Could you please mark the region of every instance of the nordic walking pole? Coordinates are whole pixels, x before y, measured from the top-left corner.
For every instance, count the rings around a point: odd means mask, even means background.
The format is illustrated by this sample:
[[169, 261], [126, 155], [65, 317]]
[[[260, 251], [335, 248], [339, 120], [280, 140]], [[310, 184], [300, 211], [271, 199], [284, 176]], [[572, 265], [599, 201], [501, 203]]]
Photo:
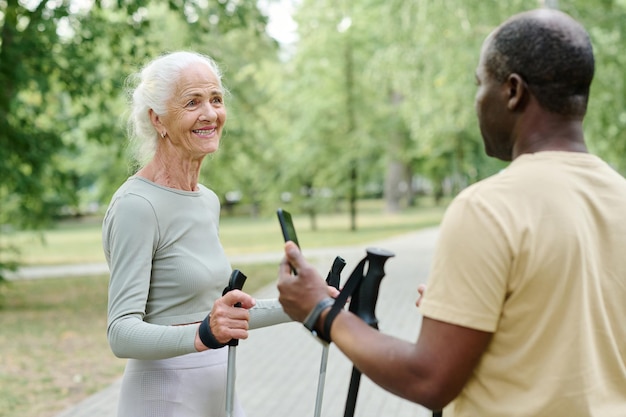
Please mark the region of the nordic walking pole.
[[[314, 416], [319, 417], [321, 416], [321, 409], [323, 397], [327, 365], [329, 352], [329, 345], [324, 345], [322, 353], [322, 357], [320, 367], [320, 371], [318, 380], [318, 384]], [[326, 283], [330, 286], [332, 286], [337, 289], [339, 288], [340, 280], [340, 274], [347, 262], [341, 257], [337, 256], [334, 261], [326, 279]]]
[[[350, 303], [349, 310], [358, 316], [373, 328], [378, 329], [378, 321], [375, 315], [375, 309], [377, 301], [380, 283], [385, 275], [384, 270], [384, 265], [388, 258], [395, 256], [392, 252], [378, 248], [367, 248], [367, 253], [368, 269], [359, 286], [353, 295]], [[344, 417], [353, 417], [360, 383], [361, 373], [356, 367], [353, 367], [349, 389], [346, 401], [346, 405]]]
[[[227, 417], [231, 417], [233, 412], [235, 383], [236, 371], [235, 367], [236, 353], [236, 347], [238, 344], [238, 339], [233, 339], [228, 342], [228, 353], [227, 376], [226, 399], [226, 403], [225, 408]], [[237, 269], [232, 271], [229, 281], [228, 286], [224, 289], [223, 294], [224, 295], [228, 292], [236, 289], [241, 290], [247, 278], [242, 272]], [[240, 307], [241, 303], [237, 303], [234, 307]]]

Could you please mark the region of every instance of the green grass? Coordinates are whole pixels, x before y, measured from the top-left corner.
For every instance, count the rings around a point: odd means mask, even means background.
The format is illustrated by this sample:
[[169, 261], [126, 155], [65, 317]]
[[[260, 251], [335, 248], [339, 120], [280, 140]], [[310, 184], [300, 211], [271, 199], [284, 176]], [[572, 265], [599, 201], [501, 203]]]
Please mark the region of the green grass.
[[[0, 286], [0, 417], [25, 416], [51, 417], [93, 393], [104, 388], [121, 376], [125, 361], [114, 357], [110, 351], [106, 337], [107, 276], [86, 277], [15, 281]], [[359, 203], [358, 231], [351, 232], [348, 214], [320, 215], [317, 221], [318, 230], [313, 230], [308, 217], [292, 212], [300, 244], [307, 248], [364, 244], [439, 223], [444, 208], [426, 205], [391, 215], [382, 214], [380, 202]], [[2, 236], [3, 244], [10, 243], [22, 249], [22, 261], [32, 265], [95, 262], [103, 262], [100, 238], [100, 219], [88, 219], [80, 222], [64, 222], [54, 229], [42, 232], [43, 241], [31, 233], [16, 233]], [[257, 219], [234, 217], [223, 217], [220, 228], [222, 242], [228, 254], [235, 254], [282, 250], [282, 238], [276, 217], [272, 215]], [[256, 278], [246, 283], [246, 291], [252, 293], [276, 280], [277, 264], [246, 265], [246, 274]]]
[[[356, 231], [350, 231], [350, 219], [348, 213], [326, 214], [319, 215], [316, 220], [317, 229], [314, 230], [309, 217], [287, 207], [292, 213], [300, 244], [304, 248], [314, 248], [328, 246], [343, 246], [375, 241], [422, 227], [437, 224], [441, 218], [444, 207], [437, 207], [425, 202], [419, 207], [404, 210], [395, 214], [383, 214], [381, 201], [374, 200], [359, 203]], [[50, 265], [105, 262], [101, 244], [101, 218], [89, 218], [78, 221], [60, 223], [56, 228], [39, 232], [22, 232], [2, 235], [3, 243], [15, 246], [20, 254], [18, 259], [22, 265]], [[220, 223], [220, 236], [227, 255], [278, 251], [282, 249], [282, 237], [276, 216], [272, 214], [259, 218], [222, 216]]]
[[0, 416], [50, 416], [67, 406], [102, 388], [104, 383], [110, 383], [122, 372], [123, 362], [115, 359], [108, 349], [106, 338], [106, 297], [107, 277], [55, 279], [11, 282], [1, 288], [5, 308], [0, 313], [1, 328], [0, 343]]

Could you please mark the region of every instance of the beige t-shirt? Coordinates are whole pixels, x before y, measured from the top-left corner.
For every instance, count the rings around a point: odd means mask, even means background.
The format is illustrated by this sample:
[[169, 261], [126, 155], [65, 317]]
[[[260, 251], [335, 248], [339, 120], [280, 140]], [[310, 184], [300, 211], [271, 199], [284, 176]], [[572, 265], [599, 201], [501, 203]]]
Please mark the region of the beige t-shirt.
[[519, 156], [505, 171], [465, 189], [449, 207], [443, 220], [429, 284], [420, 308], [425, 317], [493, 333], [493, 339], [463, 391], [444, 411], [445, 417], [529, 417], [626, 416], [626, 181], [599, 158], [587, 153], [542, 152]]

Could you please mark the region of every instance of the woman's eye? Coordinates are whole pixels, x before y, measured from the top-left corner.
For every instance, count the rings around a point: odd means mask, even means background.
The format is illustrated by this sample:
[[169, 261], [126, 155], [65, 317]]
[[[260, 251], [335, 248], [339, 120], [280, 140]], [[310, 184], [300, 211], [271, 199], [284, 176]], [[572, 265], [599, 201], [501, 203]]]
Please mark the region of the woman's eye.
[[223, 101], [222, 97], [214, 97], [212, 100], [213, 103], [222, 103]]
[[197, 101], [195, 100], [191, 100], [187, 103], [187, 107], [191, 107], [196, 105], [197, 103]]

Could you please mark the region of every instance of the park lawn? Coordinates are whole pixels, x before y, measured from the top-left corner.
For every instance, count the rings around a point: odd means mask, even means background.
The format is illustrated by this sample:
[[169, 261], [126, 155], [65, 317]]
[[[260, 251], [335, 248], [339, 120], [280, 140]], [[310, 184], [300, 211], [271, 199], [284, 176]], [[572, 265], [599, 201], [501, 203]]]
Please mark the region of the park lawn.
[[[308, 215], [291, 211], [300, 243], [305, 248], [347, 246], [376, 241], [423, 227], [438, 224], [446, 206], [435, 206], [431, 201], [426, 200], [416, 207], [405, 209], [398, 213], [386, 214], [382, 212], [382, 200], [360, 202], [355, 231], [350, 229], [350, 218], [346, 212], [317, 215], [315, 230]], [[101, 263], [105, 261], [101, 241], [101, 217], [89, 217], [71, 221], [61, 222], [54, 228], [40, 232], [27, 232], [1, 233], [2, 245], [18, 248], [20, 255], [16, 259], [23, 265], [55, 265], [85, 263]], [[275, 213], [256, 218], [239, 216], [231, 217], [223, 213], [220, 222], [220, 239], [228, 256], [253, 253], [282, 251], [282, 236]]]
[[123, 370], [124, 362], [114, 357], [108, 348], [106, 337], [106, 306], [107, 276], [54, 279], [10, 282], [1, 288], [3, 309], [0, 313], [0, 353], [0, 416], [32, 416], [49, 417], [113, 382]]

